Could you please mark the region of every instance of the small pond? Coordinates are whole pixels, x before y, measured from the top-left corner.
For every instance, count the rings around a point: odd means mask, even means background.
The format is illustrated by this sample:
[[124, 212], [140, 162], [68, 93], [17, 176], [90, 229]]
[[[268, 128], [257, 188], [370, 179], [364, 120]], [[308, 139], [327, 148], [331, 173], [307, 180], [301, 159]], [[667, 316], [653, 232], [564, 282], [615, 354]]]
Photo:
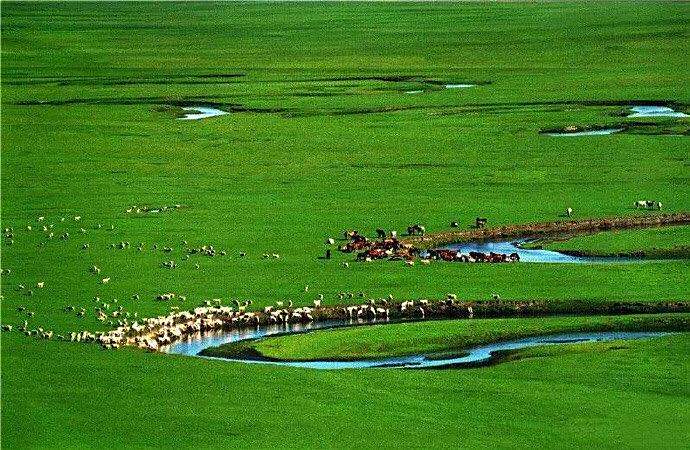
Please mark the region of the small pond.
[[567, 136], [571, 137], [582, 136], [595, 136], [608, 135], [616, 133], [623, 131], [623, 128], [606, 128], [604, 129], [568, 132], [567, 131], [561, 132], [553, 132], [543, 133], [549, 136]]
[[684, 113], [674, 111], [672, 108], [664, 106], [635, 106], [631, 108], [633, 112], [626, 117], [632, 118], [655, 117], [688, 117], [688, 115]]
[[186, 111], [191, 111], [188, 113], [186, 113], [184, 117], [179, 118], [179, 120], [198, 120], [213, 117], [229, 114], [229, 113], [216, 108], [199, 106], [193, 107], [183, 107], [182, 109]]

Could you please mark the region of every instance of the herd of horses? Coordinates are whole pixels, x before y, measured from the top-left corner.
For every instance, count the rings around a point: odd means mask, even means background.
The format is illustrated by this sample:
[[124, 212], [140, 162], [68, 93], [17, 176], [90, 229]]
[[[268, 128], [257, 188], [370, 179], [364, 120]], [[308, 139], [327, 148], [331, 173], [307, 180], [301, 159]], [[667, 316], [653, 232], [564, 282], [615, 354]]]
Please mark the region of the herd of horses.
[[469, 254], [463, 254], [455, 250], [449, 249], [432, 249], [428, 251], [429, 259], [441, 260], [449, 262], [465, 262], [469, 263], [480, 262], [496, 263], [519, 262], [521, 257], [516, 253], [507, 254], [491, 252], [487, 253], [471, 251]]
[[[383, 229], [376, 229], [377, 239], [372, 240], [356, 231], [347, 231], [343, 234], [349, 242], [338, 249], [344, 253], [357, 253], [356, 257], [357, 261], [370, 261], [380, 259], [412, 261], [416, 258], [422, 256], [422, 251], [411, 244], [400, 241], [394, 231], [388, 234]], [[456, 250], [440, 248], [428, 250], [422, 257], [422, 262], [428, 262], [432, 260], [438, 260], [452, 262], [465, 262], [469, 263], [480, 262], [496, 263], [517, 262], [521, 259], [517, 253], [508, 254], [496, 253], [469, 252], [469, 254], [463, 254]], [[407, 228], [408, 235], [421, 235], [426, 231], [422, 225], [412, 225]], [[481, 226], [486, 223], [484, 219]]]

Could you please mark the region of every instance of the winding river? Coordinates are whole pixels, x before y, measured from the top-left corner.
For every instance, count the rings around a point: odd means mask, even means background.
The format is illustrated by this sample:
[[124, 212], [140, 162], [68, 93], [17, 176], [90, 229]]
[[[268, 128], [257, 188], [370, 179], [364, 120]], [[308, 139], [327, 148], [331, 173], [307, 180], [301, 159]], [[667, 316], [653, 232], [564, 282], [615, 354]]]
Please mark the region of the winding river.
[[662, 336], [668, 334], [660, 332], [586, 332], [555, 334], [516, 339], [473, 347], [465, 351], [460, 356], [436, 357], [419, 354], [385, 358], [344, 361], [324, 360], [302, 361], [289, 361], [254, 358], [215, 358], [198, 355], [203, 349], [240, 341], [260, 339], [267, 336], [300, 333], [312, 330], [350, 326], [354, 323], [347, 321], [325, 321], [320, 323], [261, 326], [254, 329], [236, 330], [195, 335], [162, 349], [166, 353], [253, 364], [264, 364], [323, 370], [382, 368], [400, 368], [413, 369], [436, 368], [461, 368], [489, 362], [496, 357], [496, 352], [502, 352], [540, 346], [642, 339]]
[[606, 257], [587, 257], [573, 256], [555, 251], [542, 249], [529, 249], [523, 248], [519, 245], [527, 241], [478, 242], [472, 242], [457, 244], [452, 244], [445, 247], [459, 252], [465, 254], [472, 252], [509, 254], [516, 253], [520, 256], [520, 262], [537, 263], [576, 263], [580, 264], [601, 263], [620, 263], [641, 262], [642, 258]]

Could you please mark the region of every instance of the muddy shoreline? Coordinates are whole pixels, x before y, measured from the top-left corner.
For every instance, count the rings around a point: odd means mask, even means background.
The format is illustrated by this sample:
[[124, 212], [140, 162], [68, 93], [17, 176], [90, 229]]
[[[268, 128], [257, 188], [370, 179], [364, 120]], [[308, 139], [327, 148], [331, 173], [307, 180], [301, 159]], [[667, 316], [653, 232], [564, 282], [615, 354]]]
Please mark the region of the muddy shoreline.
[[423, 236], [407, 236], [400, 239], [421, 249], [426, 249], [434, 247], [470, 241], [494, 241], [516, 239], [538, 239], [548, 237], [584, 234], [627, 229], [660, 227], [674, 225], [690, 225], [690, 213], [682, 212], [683, 213], [662, 214], [628, 217], [617, 217], [594, 219], [568, 220], [517, 225], [508, 225], [490, 228], [478, 228], [467, 230], [452, 230], [433, 233], [429, 233]]
[[650, 258], [655, 260], [676, 259], [686, 259], [690, 258], [690, 248], [686, 247], [678, 247], [678, 248], [658, 250], [643, 250], [609, 253], [603, 253], [594, 251], [580, 250], [557, 250], [558, 252], [569, 256], [591, 258], [603, 257], [643, 259]]
[[[422, 307], [425, 313], [421, 314], [420, 305], [424, 304], [417, 301], [406, 309], [401, 309], [401, 303], [389, 304], [387, 318], [372, 322], [363, 322], [355, 326], [364, 326], [389, 322], [404, 322], [455, 319], [505, 318], [587, 315], [621, 315], [640, 314], [685, 313], [690, 312], [690, 301], [675, 301], [648, 303], [642, 302], [627, 302], [593, 303], [587, 300], [563, 302], [523, 301], [503, 301], [499, 300], [464, 302], [447, 299], [432, 301]], [[196, 319], [203, 318], [204, 324], [201, 329], [185, 331], [176, 336], [170, 335], [166, 327], [158, 326], [149, 326], [137, 333], [127, 332], [122, 336], [121, 345], [139, 346], [154, 351], [159, 351], [172, 344], [200, 332], [225, 331], [248, 329], [270, 324], [269, 315], [259, 311], [250, 313], [252, 320], [240, 322], [236, 320], [237, 314], [222, 313], [213, 308], [207, 308]], [[344, 304], [313, 309], [311, 319], [292, 321], [287, 323], [308, 323], [351, 319]], [[169, 325], [181, 322], [174, 318], [164, 318]], [[142, 337], [146, 342], [155, 342], [155, 346], [140, 345]], [[157, 339], [164, 336], [168, 341], [163, 343]], [[361, 316], [362, 320], [371, 320], [369, 316]], [[368, 303], [359, 306], [368, 307]]]

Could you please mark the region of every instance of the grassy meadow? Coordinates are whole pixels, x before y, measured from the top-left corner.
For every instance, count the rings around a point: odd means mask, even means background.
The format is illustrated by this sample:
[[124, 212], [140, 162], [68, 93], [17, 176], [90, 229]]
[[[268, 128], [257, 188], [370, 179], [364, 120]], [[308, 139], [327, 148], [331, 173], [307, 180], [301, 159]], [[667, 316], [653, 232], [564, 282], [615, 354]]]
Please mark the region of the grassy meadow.
[[[190, 309], [209, 299], [252, 299], [256, 308], [287, 298], [306, 305], [320, 292], [326, 304], [337, 304], [337, 292], [364, 292], [370, 297], [439, 298], [452, 291], [464, 300], [487, 300], [496, 292], [505, 300], [584, 301], [683, 301], [690, 296], [689, 260], [600, 265], [546, 264], [404, 266], [403, 262], [352, 263], [352, 254], [322, 260], [325, 239], [354, 228], [372, 236], [377, 227], [402, 231], [411, 223], [423, 223], [430, 232], [446, 229], [452, 220], [469, 227], [477, 216], [487, 217], [490, 225], [556, 220], [570, 206], [577, 218], [649, 214], [632, 208], [637, 199], [661, 200], [667, 212], [690, 211], [689, 145], [686, 136], [624, 133], [609, 136], [548, 137], [539, 130], [570, 126], [611, 125], [633, 121], [620, 115], [633, 103], [665, 104], [688, 113], [690, 100], [687, 66], [690, 4], [682, 2], [411, 3], [2, 3], [1, 226], [15, 231], [2, 239], [2, 324], [28, 324], [61, 332], [111, 329], [94, 318], [95, 297], [143, 317], [167, 313], [172, 305]], [[687, 336], [681, 335], [630, 343], [616, 352], [603, 345], [529, 351], [532, 357], [489, 368], [418, 373], [383, 371], [322, 373], [306, 370], [250, 366], [122, 349], [108, 353], [93, 345], [38, 340], [14, 332], [2, 334], [2, 444], [8, 448], [138, 446], [354, 446], [389, 445], [478, 447], [682, 446], [688, 439]], [[232, 113], [198, 121], [180, 121], [181, 106], [213, 106]], [[687, 130], [689, 118], [646, 118], [650, 126]], [[183, 257], [184, 240], [192, 247], [212, 245], [227, 255]], [[646, 231], [592, 245], [600, 249], [619, 239], [625, 249], [648, 237]], [[160, 213], [126, 213], [132, 205], [156, 207], [182, 205]], [[688, 244], [683, 233], [662, 239], [669, 246]], [[154, 297], [167, 291], [185, 295], [168, 303]], [[62, 310], [67, 305], [88, 311], [84, 317]], [[444, 84], [477, 84], [472, 88], [446, 89]], [[110, 245], [131, 242], [124, 250]], [[161, 267], [173, 259], [176, 269]]]

